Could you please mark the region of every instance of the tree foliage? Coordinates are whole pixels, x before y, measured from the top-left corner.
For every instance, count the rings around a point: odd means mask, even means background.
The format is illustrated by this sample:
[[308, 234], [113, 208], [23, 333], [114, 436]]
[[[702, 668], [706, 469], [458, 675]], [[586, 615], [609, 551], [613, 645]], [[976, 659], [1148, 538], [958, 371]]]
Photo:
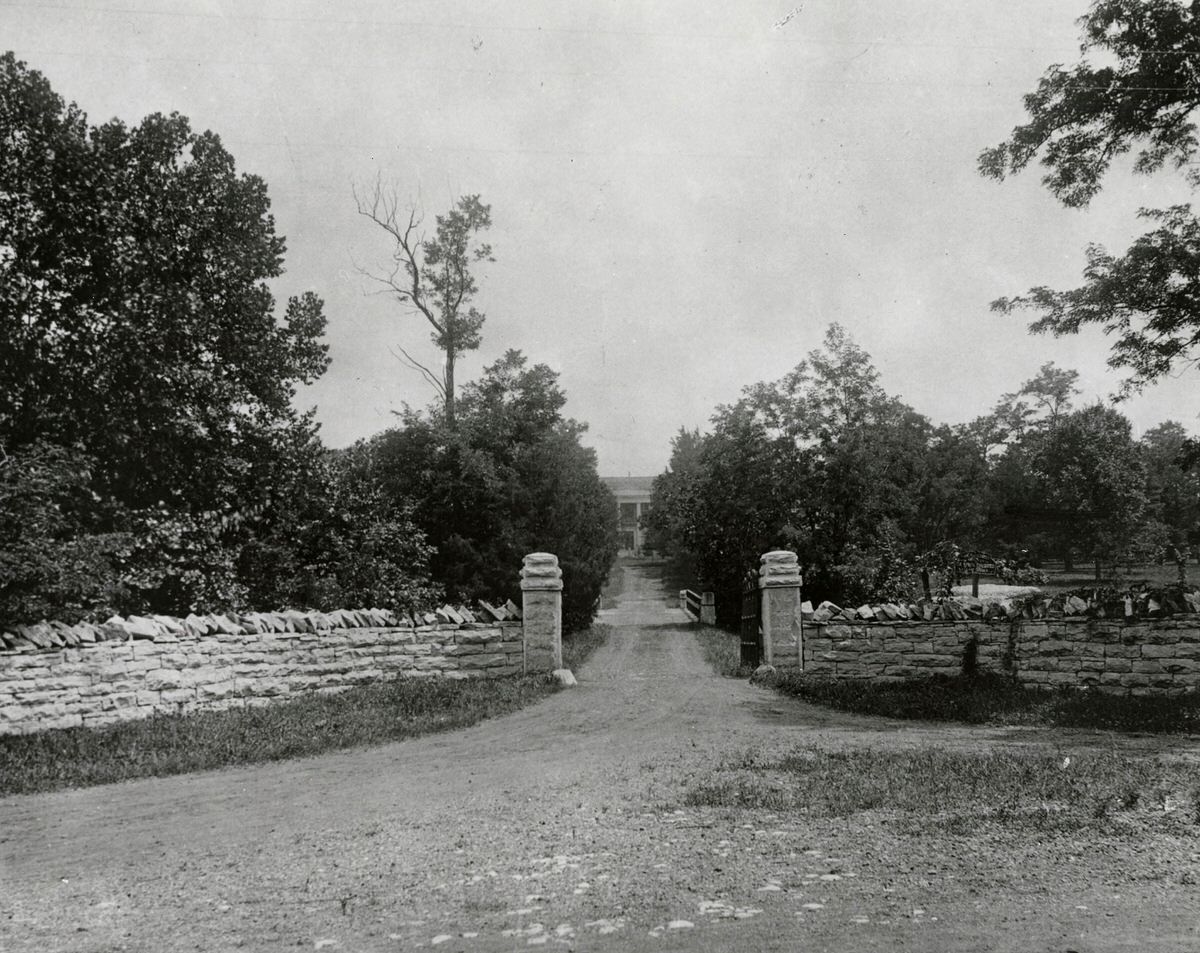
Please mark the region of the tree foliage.
[[1192, 442], [1183, 426], [1176, 421], [1167, 421], [1145, 432], [1139, 442], [1146, 471], [1146, 492], [1149, 514], [1163, 529], [1163, 554], [1178, 558], [1184, 557], [1191, 547], [1196, 530], [1200, 528], [1200, 472], [1190, 464], [1189, 453]]
[[[337, 600], [393, 599], [422, 583], [426, 549], [402, 504], [386, 508], [325, 454], [311, 416], [292, 408], [299, 387], [317, 378], [328, 365], [323, 301], [311, 292], [292, 298], [279, 316], [267, 282], [281, 275], [285, 240], [276, 233], [265, 182], [240, 172], [214, 132], [195, 133], [184, 116], [152, 114], [133, 127], [114, 121], [92, 126], [76, 105], [66, 103], [40, 74], [8, 54], [0, 56], [0, 510], [0, 619], [5, 622], [113, 611], [237, 608], [254, 598], [259, 606], [320, 605]], [[359, 564], [368, 551], [378, 555], [371, 569]]]
[[937, 427], [883, 389], [869, 356], [835, 324], [819, 348], [780, 380], [751, 385], [735, 404], [717, 408], [708, 433], [681, 431], [674, 441], [670, 469], [656, 479], [648, 522], [661, 549], [671, 558], [693, 557], [701, 584], [716, 591], [720, 620], [735, 622], [743, 577], [767, 549], [786, 548], [798, 553], [808, 599], [839, 602], [907, 598], [920, 590], [919, 571], [933, 572], [942, 592], [977, 564], [1023, 585], [1042, 578], [1035, 564], [1048, 557], [1095, 559], [1099, 569], [1111, 571], [1116, 562], [1177, 552], [1200, 526], [1200, 484], [1191, 469], [1192, 442], [1178, 425], [1162, 426], [1136, 443], [1128, 419], [1103, 405], [1072, 409], [1078, 373], [1048, 363], [1016, 390], [1001, 397], [993, 413], [964, 425]]
[[698, 429], [689, 430], [681, 427], [672, 440], [672, 450], [667, 469], [653, 479], [649, 508], [642, 518], [646, 533], [646, 549], [666, 556], [669, 562], [669, 577], [689, 586], [697, 585], [699, 577], [697, 556], [688, 546], [685, 540], [686, 529], [696, 518], [696, 506], [700, 504], [695, 495], [696, 479], [700, 472], [704, 438]]
[[1105, 564], [1115, 562], [1134, 537], [1146, 510], [1145, 473], [1140, 451], [1132, 437], [1130, 422], [1115, 409], [1095, 404], [1067, 415], [1059, 424], [1033, 437], [1026, 457], [1032, 481], [1033, 497], [1051, 532], [1062, 544]]
[[960, 483], [984, 465], [977, 443], [946, 428], [936, 433], [925, 418], [883, 390], [869, 356], [837, 325], [830, 326], [823, 344], [780, 380], [751, 385], [735, 404], [718, 408], [712, 419], [712, 430], [701, 439], [696, 460], [659, 478], [649, 520], [666, 537], [668, 553], [694, 552], [703, 585], [718, 592], [718, 611], [728, 620], [746, 570], [757, 566], [760, 553], [780, 546], [797, 552], [809, 591], [820, 598], [853, 599], [894, 579], [907, 551], [946, 532], [968, 535], [979, 521], [976, 502]]
[[44, 440], [63, 446], [81, 445], [94, 460], [93, 479], [103, 491], [131, 507], [155, 506], [161, 501], [193, 510], [217, 508], [234, 496], [254, 493], [253, 465], [294, 417], [290, 404], [296, 386], [316, 378], [327, 365], [320, 300], [312, 295], [291, 301], [281, 323], [276, 321], [266, 281], [280, 275], [284, 243], [274, 230], [265, 185], [256, 176], [240, 174], [214, 133], [194, 134], [184, 116], [152, 114], [132, 129], [117, 121], [91, 127], [76, 107], [64, 104], [42, 77], [7, 53], [0, 63], [0, 237], [0, 442], [10, 450]]
[[90, 488], [92, 461], [80, 451], [39, 442], [0, 459], [0, 591], [0, 623], [30, 621], [49, 616], [78, 616], [91, 609], [114, 609], [124, 600], [119, 581], [121, 564], [131, 553], [134, 540], [130, 534], [103, 531], [96, 510], [98, 502]]
[[453, 598], [519, 598], [518, 576], [523, 556], [536, 550], [557, 554], [564, 576], [564, 626], [576, 629], [590, 623], [616, 550], [616, 505], [611, 493], [598, 479], [594, 452], [579, 443], [585, 426], [562, 415], [566, 399], [555, 372], [543, 364], [531, 365], [521, 352], [512, 349], [486, 369], [480, 379], [463, 387], [455, 430], [449, 429], [440, 411], [405, 414], [402, 426], [377, 435], [371, 442], [382, 484], [390, 498], [416, 500], [413, 517], [436, 550], [431, 559], [432, 573]]
[[[1150, 173], [1169, 165], [1183, 171], [1192, 188], [1200, 184], [1195, 161], [1198, 147], [1194, 112], [1200, 103], [1200, 6], [1178, 0], [1097, 0], [1081, 20], [1083, 59], [1072, 67], [1052, 66], [1024, 102], [1030, 121], [1015, 128], [1007, 141], [982, 153], [979, 164], [983, 175], [999, 179], [1020, 171], [1040, 155], [1046, 187], [1068, 207], [1084, 207], [1098, 193], [1114, 159], [1136, 149], [1135, 172]], [[1155, 224], [1120, 257], [1090, 245], [1082, 286], [1064, 292], [1037, 286], [1025, 295], [994, 301], [996, 310], [1032, 309], [1042, 315], [1030, 325], [1031, 331], [1066, 335], [1095, 323], [1115, 338], [1109, 364], [1129, 372], [1121, 393], [1133, 392], [1184, 364], [1195, 364], [1194, 352], [1200, 337], [1200, 313], [1196, 307], [1200, 269], [1200, 227], [1189, 204], [1159, 210], [1141, 209], [1140, 216]], [[1105, 65], [1088, 62], [1095, 53]]]
[[456, 363], [462, 353], [479, 348], [485, 316], [471, 304], [479, 289], [471, 267], [483, 261], [493, 261], [491, 246], [478, 240], [478, 235], [491, 226], [491, 209], [476, 195], [461, 196], [447, 214], [436, 216], [434, 236], [426, 239], [422, 230], [422, 215], [414, 208], [403, 210], [395, 190], [387, 191], [378, 180], [369, 196], [354, 194], [358, 212], [382, 229], [392, 242], [391, 265], [383, 274], [363, 272], [403, 306], [420, 315], [431, 327], [431, 339], [445, 357], [440, 375], [414, 359], [405, 348], [400, 349], [405, 361], [424, 376], [442, 400], [445, 425], [452, 430], [456, 427]]

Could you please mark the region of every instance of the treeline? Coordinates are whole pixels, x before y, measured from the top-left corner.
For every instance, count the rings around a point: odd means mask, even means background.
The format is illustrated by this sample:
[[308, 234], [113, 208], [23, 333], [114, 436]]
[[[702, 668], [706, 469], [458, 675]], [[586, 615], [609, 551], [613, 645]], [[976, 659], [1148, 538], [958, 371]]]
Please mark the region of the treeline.
[[780, 380], [747, 386], [738, 402], [717, 408], [708, 433], [682, 430], [675, 436], [669, 468], [655, 480], [648, 524], [651, 546], [672, 558], [678, 572], [718, 592], [718, 613], [731, 622], [744, 575], [767, 549], [786, 548], [798, 553], [809, 597], [847, 604], [911, 594], [921, 568], [953, 571], [956, 553], [984, 553], [999, 559], [1014, 575], [1047, 559], [1094, 562], [1097, 575], [1109, 576], [1118, 563], [1166, 558], [1183, 561], [1200, 517], [1200, 473], [1193, 466], [1196, 448], [1181, 424], [1167, 421], [1135, 440], [1128, 419], [1108, 405], [1074, 407], [1076, 373], [1048, 364], [1015, 392], [1001, 396], [992, 412], [961, 426], [937, 425], [882, 389], [870, 356], [834, 324], [819, 348]]
[[130, 613], [373, 605], [406, 610], [444, 599], [516, 597], [521, 555], [536, 548], [554, 550], [563, 561], [570, 624], [589, 619], [615, 548], [615, 503], [596, 475], [595, 458], [578, 440], [583, 426], [561, 416], [564, 397], [551, 370], [511, 351], [464, 391], [457, 427], [447, 426], [439, 410], [406, 414], [398, 427], [342, 451], [323, 447], [313, 415], [293, 409], [297, 391], [328, 367], [323, 301], [312, 292], [291, 298], [279, 314], [266, 282], [282, 274], [285, 243], [276, 230], [264, 181], [236, 171], [233, 158], [212, 132], [195, 133], [182, 115], [151, 115], [132, 128], [116, 120], [93, 126], [36, 72], [6, 53], [0, 66], [0, 624]]

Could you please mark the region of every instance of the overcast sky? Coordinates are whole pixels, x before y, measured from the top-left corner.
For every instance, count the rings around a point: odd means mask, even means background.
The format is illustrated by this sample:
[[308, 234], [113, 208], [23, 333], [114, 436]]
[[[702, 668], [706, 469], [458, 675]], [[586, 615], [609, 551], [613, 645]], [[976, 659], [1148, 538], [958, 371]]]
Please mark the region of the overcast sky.
[[[432, 215], [446, 210], [458, 195], [477, 192], [492, 206], [494, 261], [479, 273], [485, 345], [460, 365], [465, 380], [512, 347], [560, 371], [571, 415], [588, 423], [603, 475], [654, 474], [664, 467], [677, 428], [700, 426], [747, 383], [779, 377], [820, 343], [829, 322], [841, 322], [876, 361], [885, 388], [937, 422], [958, 423], [984, 412], [1048, 361], [1080, 371], [1084, 401], [1112, 394], [1119, 380], [1105, 365], [1109, 344], [1098, 330], [1068, 339], [1030, 337], [1021, 316], [993, 315], [987, 303], [1037, 284], [1077, 284], [1089, 240], [1121, 251], [1137, 232], [1136, 208], [1187, 200], [1184, 184], [1170, 174], [1148, 179], [1118, 167], [1090, 210], [1065, 210], [1041, 187], [1036, 169], [1002, 185], [978, 176], [975, 158], [1022, 120], [1021, 100], [1048, 64], [1076, 59], [1083, 0], [744, 0], [732, 4], [695, 0], [341, 0], [337, 3], [234, 0], [0, 0], [0, 40], [97, 121], [177, 110], [220, 135], [241, 169], [264, 177], [288, 252], [279, 298], [311, 288], [325, 299], [333, 365], [301, 399], [318, 407], [326, 442], [340, 446], [390, 425], [392, 410], [433, 399], [425, 383], [389, 353], [397, 343], [435, 364], [425, 326], [370, 290], [355, 269], [386, 257], [384, 235], [355, 213], [350, 188], [380, 175]], [[1124, 405], [1139, 432], [1169, 417], [1197, 430], [1194, 370]]]

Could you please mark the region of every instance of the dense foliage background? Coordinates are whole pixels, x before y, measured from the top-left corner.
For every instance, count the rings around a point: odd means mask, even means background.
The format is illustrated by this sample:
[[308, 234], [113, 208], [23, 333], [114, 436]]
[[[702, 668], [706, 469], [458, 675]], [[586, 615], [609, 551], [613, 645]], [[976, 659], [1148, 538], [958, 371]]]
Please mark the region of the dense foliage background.
[[[282, 273], [285, 242], [276, 232], [264, 181], [238, 171], [214, 133], [195, 133], [182, 115], [151, 115], [132, 129], [117, 121], [94, 126], [34, 71], [8, 54], [0, 57], [0, 624], [114, 613], [367, 605], [412, 609], [440, 598], [514, 597], [522, 555], [535, 549], [556, 552], [565, 568], [567, 625], [588, 623], [615, 551], [615, 502], [597, 478], [594, 455], [578, 442], [584, 426], [561, 416], [565, 398], [552, 371], [512, 351], [461, 394], [458, 426], [446, 426], [444, 404], [427, 414], [406, 413], [402, 426], [342, 451], [323, 447], [312, 414], [295, 410], [296, 392], [328, 367], [323, 300], [310, 292], [290, 299], [280, 314], [267, 283]], [[444, 259], [453, 212], [419, 251], [434, 264]]]
[[680, 573], [717, 592], [718, 613], [731, 622], [743, 576], [769, 548], [787, 548], [799, 554], [808, 597], [846, 604], [911, 594], [921, 568], [946, 568], [958, 552], [987, 552], [1017, 567], [1050, 559], [1094, 561], [1098, 575], [1109, 576], [1118, 562], [1185, 557], [1200, 521], [1200, 474], [1191, 468], [1192, 444], [1180, 424], [1168, 421], [1134, 441], [1128, 419], [1110, 406], [1073, 407], [1075, 373], [1048, 364], [1014, 393], [1002, 396], [991, 413], [961, 426], [937, 426], [882, 389], [869, 355], [833, 324], [823, 345], [781, 380], [750, 385], [736, 403], [716, 409], [708, 433], [680, 430], [668, 469], [655, 480], [649, 522], [651, 545], [668, 555]]

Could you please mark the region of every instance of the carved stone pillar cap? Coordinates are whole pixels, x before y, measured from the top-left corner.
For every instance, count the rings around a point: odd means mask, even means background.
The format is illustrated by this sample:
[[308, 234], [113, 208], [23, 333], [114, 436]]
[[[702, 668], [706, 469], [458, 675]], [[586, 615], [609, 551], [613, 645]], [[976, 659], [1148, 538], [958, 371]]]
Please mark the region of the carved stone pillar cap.
[[765, 587], [800, 586], [802, 581], [796, 554], [789, 551], [778, 550], [763, 554], [760, 560], [761, 564], [759, 573], [760, 579], [760, 586]]
[[555, 555], [547, 553], [532, 553], [524, 557], [521, 572], [521, 587], [523, 591], [535, 591], [539, 590], [558, 591], [562, 589], [562, 573]]

